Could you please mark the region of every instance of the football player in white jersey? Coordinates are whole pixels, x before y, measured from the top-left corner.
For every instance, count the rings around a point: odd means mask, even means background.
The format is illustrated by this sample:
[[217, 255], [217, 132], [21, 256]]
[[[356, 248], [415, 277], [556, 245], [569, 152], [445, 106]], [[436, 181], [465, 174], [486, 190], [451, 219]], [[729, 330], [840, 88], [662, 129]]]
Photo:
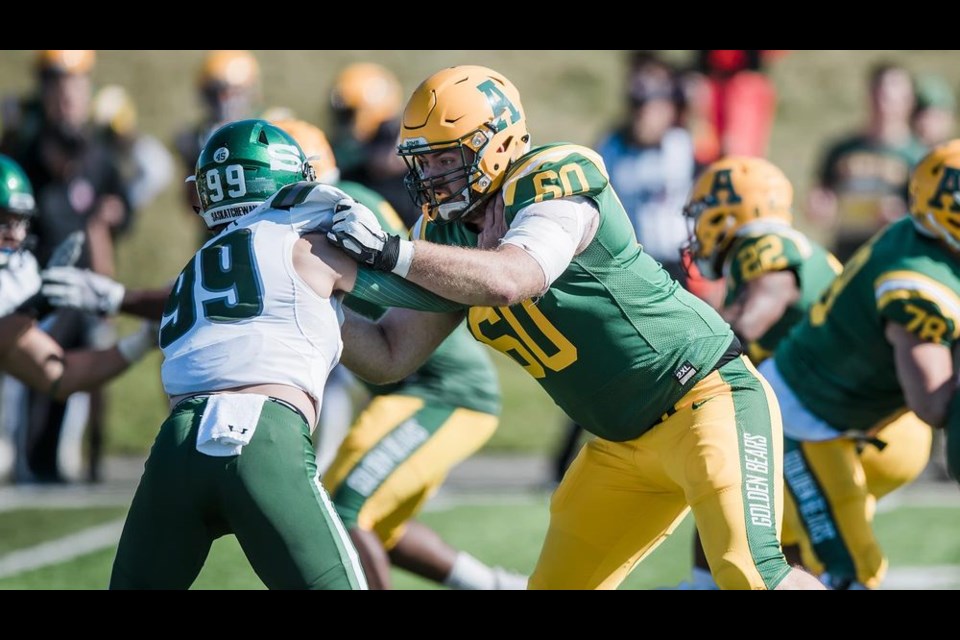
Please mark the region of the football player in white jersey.
[[161, 375], [173, 409], [157, 436], [125, 524], [111, 576], [111, 588], [188, 588], [194, 581], [215, 538], [233, 532], [258, 575], [269, 588], [363, 589], [367, 585], [354, 548], [318, 479], [310, 436], [317, 420], [326, 377], [340, 357], [341, 293], [366, 289], [378, 299], [441, 312], [454, 305], [396, 277], [390, 280], [356, 267], [356, 263], [325, 239], [335, 210], [361, 206], [337, 189], [313, 183], [312, 170], [297, 142], [280, 128], [263, 120], [240, 120], [214, 131], [198, 158], [195, 176], [203, 221], [217, 234], [197, 252], [176, 280], [166, 306], [159, 340], [165, 356]]

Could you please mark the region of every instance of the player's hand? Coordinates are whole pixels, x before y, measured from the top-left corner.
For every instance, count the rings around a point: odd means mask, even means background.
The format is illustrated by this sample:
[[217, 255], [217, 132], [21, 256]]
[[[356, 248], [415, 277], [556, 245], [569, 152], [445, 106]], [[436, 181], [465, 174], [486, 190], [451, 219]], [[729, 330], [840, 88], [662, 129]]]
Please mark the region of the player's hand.
[[93, 272], [72, 267], [49, 267], [41, 273], [42, 280], [41, 293], [52, 306], [74, 308], [91, 313], [105, 315], [114, 315], [118, 312], [125, 293], [125, 286], [107, 277]]
[[122, 338], [117, 342], [116, 347], [123, 358], [131, 364], [141, 359], [151, 350], [158, 346], [160, 323], [154, 320], [143, 320], [137, 331]]
[[350, 199], [342, 199], [335, 206], [331, 229], [327, 234], [328, 240], [342, 249], [356, 261], [378, 270], [390, 272], [394, 271], [398, 261], [400, 240], [399, 236], [388, 234], [381, 227], [376, 217], [367, 207]]

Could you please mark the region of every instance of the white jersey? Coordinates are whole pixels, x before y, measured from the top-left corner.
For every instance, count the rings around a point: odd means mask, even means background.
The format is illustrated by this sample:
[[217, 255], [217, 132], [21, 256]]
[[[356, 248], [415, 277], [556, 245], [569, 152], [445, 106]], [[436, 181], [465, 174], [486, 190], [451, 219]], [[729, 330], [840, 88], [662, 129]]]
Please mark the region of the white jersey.
[[[318, 413], [327, 376], [338, 361], [342, 348], [340, 325], [343, 319], [339, 299], [319, 297], [295, 272], [292, 259], [293, 245], [305, 232], [329, 228], [335, 202], [347, 195], [331, 187], [301, 183], [276, 193], [269, 201], [223, 230], [197, 252], [175, 283], [161, 324], [160, 343], [164, 356], [161, 372], [165, 392], [171, 396], [260, 384], [282, 384], [302, 389], [313, 397]], [[291, 200], [300, 202], [289, 208], [272, 208], [275, 199], [278, 207]], [[291, 189], [308, 189], [290, 198]]]
[[6, 266], [0, 269], [0, 316], [8, 315], [40, 290], [41, 282], [37, 261], [31, 253], [24, 251], [12, 254]]

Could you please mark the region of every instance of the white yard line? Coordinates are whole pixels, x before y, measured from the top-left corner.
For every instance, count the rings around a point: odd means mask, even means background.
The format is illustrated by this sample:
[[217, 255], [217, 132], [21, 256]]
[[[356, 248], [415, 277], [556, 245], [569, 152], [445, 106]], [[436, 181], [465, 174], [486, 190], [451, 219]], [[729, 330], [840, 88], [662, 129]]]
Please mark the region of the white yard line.
[[0, 579], [51, 565], [63, 563], [78, 557], [112, 546], [119, 541], [125, 519], [121, 518], [102, 525], [95, 526], [51, 541], [15, 551], [0, 557]]
[[134, 487], [116, 486], [91, 487], [87, 485], [63, 486], [26, 485], [0, 488], [0, 513], [20, 509], [65, 509], [118, 506], [127, 507], [132, 499]]

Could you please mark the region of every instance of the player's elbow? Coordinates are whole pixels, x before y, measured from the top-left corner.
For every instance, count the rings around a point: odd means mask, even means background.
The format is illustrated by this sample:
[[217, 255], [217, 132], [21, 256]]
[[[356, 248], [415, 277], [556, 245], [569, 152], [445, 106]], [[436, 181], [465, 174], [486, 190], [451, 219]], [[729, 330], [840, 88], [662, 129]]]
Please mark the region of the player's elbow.
[[932, 410], [928, 408], [921, 409], [913, 409], [918, 418], [932, 427], [937, 428], [941, 428], [944, 426], [946, 419], [946, 411]]
[[928, 401], [915, 403], [916, 406], [909, 407], [916, 415], [922, 421], [935, 428], [942, 428], [946, 422], [948, 410], [948, 403], [939, 402], [934, 398], [930, 398], [926, 400]]
[[384, 385], [393, 383], [402, 380], [405, 376], [401, 374], [397, 368], [384, 365], [382, 365], [374, 369], [372, 368], [355, 369], [348, 366], [352, 371], [366, 382], [375, 385]]
[[518, 303], [525, 299], [522, 295], [521, 290], [514, 282], [506, 281], [499, 281], [492, 284], [488, 293], [489, 306], [500, 307], [510, 306]]
[[542, 274], [537, 273], [535, 278], [530, 278], [528, 274], [505, 274], [489, 284], [487, 306], [494, 306], [498, 307], [515, 305], [542, 293], [543, 283]]

